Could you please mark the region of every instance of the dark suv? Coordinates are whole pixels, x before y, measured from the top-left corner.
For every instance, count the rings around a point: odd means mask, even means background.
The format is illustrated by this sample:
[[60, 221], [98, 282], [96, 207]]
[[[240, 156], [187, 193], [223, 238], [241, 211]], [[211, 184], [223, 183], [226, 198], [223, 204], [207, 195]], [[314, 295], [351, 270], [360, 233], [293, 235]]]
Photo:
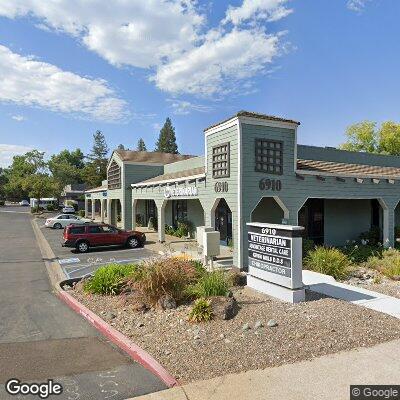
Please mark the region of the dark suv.
[[109, 246], [126, 246], [130, 248], [136, 248], [144, 245], [146, 238], [144, 233], [136, 231], [126, 231], [107, 224], [92, 224], [78, 225], [69, 225], [64, 228], [63, 239], [62, 246], [76, 248], [79, 252], [84, 253], [88, 251], [90, 247]]

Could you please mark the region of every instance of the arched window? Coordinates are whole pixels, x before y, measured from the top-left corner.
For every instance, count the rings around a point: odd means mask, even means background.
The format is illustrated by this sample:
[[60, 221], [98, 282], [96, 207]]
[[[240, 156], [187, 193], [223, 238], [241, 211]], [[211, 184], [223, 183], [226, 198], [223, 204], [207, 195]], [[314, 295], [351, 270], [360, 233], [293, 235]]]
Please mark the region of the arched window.
[[121, 167], [114, 161], [113, 160], [108, 170], [107, 176], [108, 184], [108, 189], [120, 189], [121, 187]]

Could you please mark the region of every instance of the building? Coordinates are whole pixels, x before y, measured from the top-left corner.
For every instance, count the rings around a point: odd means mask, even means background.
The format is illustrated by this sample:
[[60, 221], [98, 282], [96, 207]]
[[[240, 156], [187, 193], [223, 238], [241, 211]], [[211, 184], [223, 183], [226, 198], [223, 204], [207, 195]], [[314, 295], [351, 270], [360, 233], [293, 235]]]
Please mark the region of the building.
[[64, 186], [60, 199], [61, 204], [77, 204], [78, 209], [82, 209], [84, 205], [84, 199], [86, 187], [86, 184], [82, 183], [75, 183]]
[[247, 269], [247, 234], [246, 221], [299, 224], [305, 227], [306, 235], [317, 243], [329, 245], [344, 245], [347, 240], [356, 240], [361, 233], [376, 227], [380, 229], [382, 242], [387, 246], [394, 246], [395, 226], [400, 224], [400, 209], [397, 205], [400, 199], [400, 157], [343, 151], [339, 149], [297, 145], [298, 121], [242, 111], [232, 117], [204, 130], [205, 140], [205, 157], [199, 157], [116, 150], [109, 160], [107, 185], [87, 192], [86, 205], [90, 199], [94, 205], [100, 199], [103, 221], [106, 208], [112, 224], [116, 222], [116, 216], [120, 213], [122, 226], [129, 229], [135, 227], [136, 221], [146, 223], [151, 216], [157, 216], [159, 241], [164, 241], [165, 237], [163, 226], [185, 218], [197, 225], [211, 226], [220, 231], [222, 241], [233, 241], [234, 265]]

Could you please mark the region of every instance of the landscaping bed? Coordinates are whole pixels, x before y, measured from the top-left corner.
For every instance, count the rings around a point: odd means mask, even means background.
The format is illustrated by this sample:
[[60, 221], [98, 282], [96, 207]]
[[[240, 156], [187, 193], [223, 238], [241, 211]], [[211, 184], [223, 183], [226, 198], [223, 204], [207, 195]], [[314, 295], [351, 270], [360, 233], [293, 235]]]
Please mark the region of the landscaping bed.
[[129, 301], [130, 292], [114, 295], [91, 294], [83, 290], [83, 285], [78, 283], [70, 293], [78, 300], [157, 359], [169, 372], [182, 382], [186, 382], [249, 370], [269, 367], [313, 358], [319, 356], [360, 347], [372, 346], [378, 343], [400, 338], [400, 321], [392, 317], [338, 300], [323, 297], [311, 292], [306, 293], [309, 301], [295, 305], [281, 302], [260, 294], [247, 287], [235, 286], [228, 295], [236, 299], [238, 307], [237, 315], [228, 320], [215, 318], [207, 322], [198, 323], [190, 322], [188, 317], [193, 306], [192, 300], [181, 301], [176, 308], [164, 310], [156, 306], [140, 311], [137, 303]]

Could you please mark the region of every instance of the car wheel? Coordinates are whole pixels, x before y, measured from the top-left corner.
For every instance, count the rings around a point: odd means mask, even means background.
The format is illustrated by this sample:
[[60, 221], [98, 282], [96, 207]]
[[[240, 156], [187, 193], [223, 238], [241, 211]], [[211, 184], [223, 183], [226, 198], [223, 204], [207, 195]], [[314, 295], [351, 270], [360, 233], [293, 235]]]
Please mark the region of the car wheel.
[[59, 223], [55, 223], [53, 227], [56, 229], [62, 229], [62, 225]]
[[127, 241], [127, 246], [130, 248], [135, 248], [139, 247], [140, 243], [138, 239], [135, 237], [130, 237]]
[[88, 242], [84, 241], [80, 241], [82, 242], [78, 242], [77, 246], [76, 244], [76, 249], [81, 253], [85, 253], [89, 250], [89, 246]]

